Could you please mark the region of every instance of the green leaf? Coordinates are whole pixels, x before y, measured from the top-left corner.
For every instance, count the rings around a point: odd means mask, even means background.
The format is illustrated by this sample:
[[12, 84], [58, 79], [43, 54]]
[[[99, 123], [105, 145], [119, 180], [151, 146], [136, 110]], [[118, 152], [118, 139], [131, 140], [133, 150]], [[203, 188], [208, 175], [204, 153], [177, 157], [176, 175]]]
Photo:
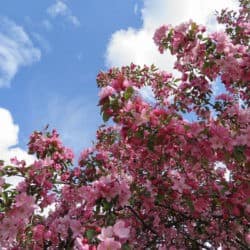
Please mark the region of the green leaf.
[[198, 26], [194, 21], [191, 25], [191, 30], [193, 31], [197, 30]]
[[192, 200], [188, 199], [186, 199], [186, 202], [192, 212], [194, 212], [194, 206]]
[[111, 209], [112, 205], [113, 204], [105, 200], [103, 200], [102, 204], [105, 211], [107, 211]]
[[126, 243], [122, 245], [122, 250], [131, 250], [131, 248], [128, 243]]
[[12, 185], [8, 183], [4, 183], [3, 185], [3, 189], [6, 189], [12, 186]]
[[86, 231], [86, 236], [89, 241], [91, 241], [95, 235], [96, 233], [97, 232], [93, 229], [89, 229], [87, 230]]
[[7, 192], [2, 192], [2, 196], [4, 203], [7, 203], [8, 199], [8, 195]]
[[113, 111], [118, 111], [119, 109], [119, 103], [118, 98], [112, 98], [110, 101], [110, 106], [111, 106]]
[[187, 132], [190, 128], [190, 126], [188, 125], [184, 125], [185, 132], [186, 130]]
[[162, 202], [164, 199], [165, 198], [163, 194], [158, 194], [156, 198], [157, 202]]
[[143, 130], [138, 130], [135, 135], [137, 135], [135, 136], [142, 139], [144, 137], [144, 133]]
[[154, 151], [155, 139], [156, 138], [152, 135], [151, 137], [150, 135], [148, 142], [147, 141], [147, 146], [149, 150]]
[[4, 170], [6, 171], [10, 171], [14, 169], [15, 169], [15, 167], [10, 165], [8, 165], [4, 167]]
[[105, 112], [104, 111], [102, 117], [104, 122], [106, 122], [110, 119], [110, 115]]
[[127, 100], [130, 99], [133, 94], [134, 91], [132, 87], [128, 87], [124, 93], [124, 97], [126, 101]]
[[244, 146], [235, 146], [234, 148], [233, 155], [235, 159], [239, 162], [243, 161], [245, 160], [245, 156], [244, 153], [245, 149]]

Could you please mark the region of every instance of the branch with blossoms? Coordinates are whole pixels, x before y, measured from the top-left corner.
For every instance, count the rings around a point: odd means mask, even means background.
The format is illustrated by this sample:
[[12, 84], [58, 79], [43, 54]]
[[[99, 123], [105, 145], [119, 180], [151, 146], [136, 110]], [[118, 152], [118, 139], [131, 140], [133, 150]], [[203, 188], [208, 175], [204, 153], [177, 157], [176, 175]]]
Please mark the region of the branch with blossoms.
[[[138, 66], [133, 64], [120, 68], [112, 68], [106, 72], [100, 72], [97, 77], [97, 84], [100, 89], [99, 104], [104, 123], [112, 119], [114, 126], [102, 125], [96, 133], [96, 140], [91, 148], [83, 150], [77, 163], [73, 164], [74, 153], [63, 145], [56, 130], [51, 131], [35, 132], [31, 135], [29, 143], [29, 153], [35, 156], [34, 162], [28, 167], [24, 161], [14, 158], [8, 166], [0, 161], [0, 247], [4, 249], [65, 249], [86, 250], [173, 249], [248, 249], [250, 244], [249, 220], [250, 216], [250, 175], [249, 168], [250, 152], [249, 67], [250, 63], [249, 36], [249, 0], [240, 0], [239, 12], [224, 10], [218, 15], [218, 21], [225, 26], [225, 31], [208, 33], [205, 27], [190, 21], [177, 26], [164, 25], [155, 31], [154, 40], [161, 54], [168, 51], [177, 58], [174, 67], [180, 74], [179, 78], [173, 77], [171, 73], [159, 70], [154, 66]], [[149, 103], [142, 96], [141, 89], [146, 86], [151, 88], [154, 94], [155, 100]], [[225, 92], [216, 96], [212, 89], [219, 80], [225, 88]], [[20, 177], [22, 179], [15, 187], [9, 183], [9, 177]]]

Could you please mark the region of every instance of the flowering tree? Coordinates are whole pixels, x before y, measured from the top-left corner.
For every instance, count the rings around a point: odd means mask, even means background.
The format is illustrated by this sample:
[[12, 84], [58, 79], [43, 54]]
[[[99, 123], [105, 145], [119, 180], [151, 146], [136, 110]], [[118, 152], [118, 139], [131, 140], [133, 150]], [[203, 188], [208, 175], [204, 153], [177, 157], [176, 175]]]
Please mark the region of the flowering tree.
[[[114, 67], [107, 72], [98, 73], [97, 81], [100, 92], [100, 106], [104, 121], [112, 119], [115, 126], [102, 125], [97, 132], [97, 138], [94, 146], [82, 152], [77, 166], [73, 167], [73, 154], [71, 150], [63, 146], [56, 131], [35, 132], [30, 136], [29, 153], [36, 155], [36, 160], [28, 167], [23, 160], [12, 159], [12, 166], [5, 166], [2, 161], [0, 172], [0, 244], [3, 249], [76, 249], [80, 250], [153, 249], [215, 249], [219, 247], [223, 249], [248, 249], [250, 242], [249, 224], [250, 212], [250, 178], [249, 171], [250, 149], [250, 115], [249, 111], [250, 51], [249, 47], [250, 33], [249, 12], [249, 0], [241, 0], [239, 12], [223, 10], [218, 16], [218, 22], [225, 25], [225, 32], [207, 34], [206, 28], [191, 21], [175, 27], [162, 25], [155, 33], [154, 40], [161, 53], [168, 49], [176, 58], [175, 69], [180, 72], [180, 78], [175, 78], [169, 73], [157, 70], [154, 66], [148, 67], [140, 67], [133, 64], [119, 69]], [[150, 86], [155, 96], [155, 102], [151, 103], [144, 100], [139, 91], [143, 86]], [[20, 176], [23, 180], [15, 187], [10, 187], [7, 176]], [[213, 93], [213, 87], [220, 81], [225, 87], [224, 93], [217, 96]], [[192, 113], [193, 121], [188, 119]]]

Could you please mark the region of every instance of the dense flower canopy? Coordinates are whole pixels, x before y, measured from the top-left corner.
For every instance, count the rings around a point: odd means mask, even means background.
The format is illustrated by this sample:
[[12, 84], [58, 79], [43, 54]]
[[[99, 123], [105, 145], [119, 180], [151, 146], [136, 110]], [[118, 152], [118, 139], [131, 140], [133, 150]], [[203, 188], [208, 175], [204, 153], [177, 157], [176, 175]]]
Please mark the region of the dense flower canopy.
[[[219, 23], [224, 24], [225, 30], [209, 34], [205, 27], [190, 21], [175, 27], [165, 25], [157, 29], [153, 38], [161, 54], [167, 50], [176, 57], [174, 68], [179, 71], [179, 79], [164, 71], [160, 71], [154, 66], [141, 67], [133, 64], [120, 68], [113, 68], [106, 72], [100, 72], [97, 77], [97, 83], [100, 90], [100, 106], [104, 121], [113, 120], [113, 126], [104, 125], [98, 130], [95, 144], [82, 152], [77, 166], [73, 166], [73, 154], [71, 150], [63, 146], [56, 130], [35, 132], [30, 136], [29, 153], [36, 156], [34, 163], [28, 166], [19, 159], [12, 159], [12, 165], [5, 166], [1, 161], [0, 174], [0, 244], [3, 249], [76, 249], [80, 250], [137, 249], [218, 249], [247, 249], [250, 244], [249, 220], [250, 216], [250, 126], [249, 102], [250, 98], [250, 45], [250, 1], [241, 0], [238, 13], [226, 9], [217, 15]], [[153, 102], [146, 101], [141, 94], [140, 89], [148, 85], [153, 91], [155, 98]], [[16, 187], [8, 184], [8, 176], [19, 176], [23, 179]], [[217, 96], [213, 89], [218, 83], [225, 87], [225, 91]]]

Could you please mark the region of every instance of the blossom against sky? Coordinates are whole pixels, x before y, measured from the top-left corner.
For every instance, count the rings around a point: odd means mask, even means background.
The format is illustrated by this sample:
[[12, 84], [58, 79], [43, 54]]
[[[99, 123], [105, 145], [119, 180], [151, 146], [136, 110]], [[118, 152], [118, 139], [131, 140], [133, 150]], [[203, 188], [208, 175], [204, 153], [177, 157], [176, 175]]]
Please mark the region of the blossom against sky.
[[[94, 139], [96, 129], [102, 123], [98, 106], [98, 92], [95, 79], [99, 70], [106, 69], [110, 66], [120, 66], [132, 62], [141, 64], [148, 63], [155, 63], [158, 67], [171, 69], [173, 58], [158, 54], [157, 49], [152, 40], [154, 29], [163, 23], [169, 23], [176, 24], [191, 18], [203, 24], [209, 24], [211, 28], [215, 28], [212, 15], [215, 9], [220, 9], [226, 7], [235, 7], [234, 0], [135, 0], [125, 1], [109, 0], [103, 1], [93, 0], [89, 1], [73, 0], [48, 0], [38, 1], [26, 0], [20, 1], [14, 0], [0, 1], [0, 108], [0, 140], [5, 147], [3, 151], [0, 147], [0, 154], [8, 155], [14, 145], [17, 153], [25, 149], [29, 134], [34, 130], [44, 128], [48, 123], [51, 128], [58, 128], [65, 144], [74, 148], [77, 153], [84, 147], [89, 146]], [[3, 141], [7, 138], [14, 138], [13, 140]]]

